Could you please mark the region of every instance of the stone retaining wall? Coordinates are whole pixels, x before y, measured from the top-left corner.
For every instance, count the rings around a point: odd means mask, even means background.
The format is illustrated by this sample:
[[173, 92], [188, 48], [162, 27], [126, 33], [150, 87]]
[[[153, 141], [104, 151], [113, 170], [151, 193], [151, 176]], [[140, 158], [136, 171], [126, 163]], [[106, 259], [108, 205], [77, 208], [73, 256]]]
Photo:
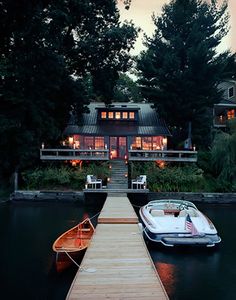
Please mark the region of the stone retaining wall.
[[80, 202], [84, 202], [84, 193], [79, 191], [80, 192], [70, 191], [72, 192], [54, 191], [23, 191], [19, 190], [14, 192], [10, 195], [10, 200], [13, 201], [35, 201], [40, 202], [38, 201], [45, 202], [56, 202], [54, 201], [63, 202], [74, 202], [78, 201]]
[[148, 201], [150, 201], [158, 199], [176, 199], [185, 200], [193, 202], [204, 203], [218, 203], [231, 204], [235, 203], [236, 205], [236, 193], [193, 193], [187, 192], [189, 193], [180, 192], [176, 193], [172, 192], [157, 192], [159, 193], [150, 192], [148, 195]]

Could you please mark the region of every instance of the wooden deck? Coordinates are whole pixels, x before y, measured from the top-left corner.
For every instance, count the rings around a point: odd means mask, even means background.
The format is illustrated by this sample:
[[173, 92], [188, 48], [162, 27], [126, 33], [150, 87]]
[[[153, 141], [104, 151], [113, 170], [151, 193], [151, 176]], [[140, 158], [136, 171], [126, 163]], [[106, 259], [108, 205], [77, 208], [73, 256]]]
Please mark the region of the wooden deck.
[[86, 299], [96, 300], [109, 299], [122, 299], [126, 300], [130, 299], [134, 300], [137, 299], [150, 300], [169, 299], [157, 273], [154, 265], [150, 257], [138, 225], [138, 219], [127, 197], [114, 197], [108, 196], [106, 202], [98, 219], [98, 224], [90, 245], [86, 252], [83, 260], [81, 264], [81, 268], [77, 273], [66, 298], [67, 300]]

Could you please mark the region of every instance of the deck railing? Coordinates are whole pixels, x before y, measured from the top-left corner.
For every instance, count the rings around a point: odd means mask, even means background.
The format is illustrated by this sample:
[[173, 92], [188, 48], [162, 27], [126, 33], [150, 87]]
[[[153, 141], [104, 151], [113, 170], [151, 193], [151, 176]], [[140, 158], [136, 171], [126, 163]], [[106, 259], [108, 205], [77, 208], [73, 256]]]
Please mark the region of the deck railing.
[[133, 161], [160, 161], [191, 162], [197, 162], [197, 151], [173, 150], [129, 150], [128, 160]]
[[[128, 160], [133, 161], [159, 161], [192, 162], [197, 162], [197, 151], [171, 150], [128, 150]], [[107, 149], [63, 149], [40, 149], [40, 159], [43, 160], [105, 160], [109, 160], [109, 150]]]
[[107, 149], [97, 150], [99, 149], [48, 149], [40, 149], [40, 159], [43, 160], [109, 160], [109, 150]]

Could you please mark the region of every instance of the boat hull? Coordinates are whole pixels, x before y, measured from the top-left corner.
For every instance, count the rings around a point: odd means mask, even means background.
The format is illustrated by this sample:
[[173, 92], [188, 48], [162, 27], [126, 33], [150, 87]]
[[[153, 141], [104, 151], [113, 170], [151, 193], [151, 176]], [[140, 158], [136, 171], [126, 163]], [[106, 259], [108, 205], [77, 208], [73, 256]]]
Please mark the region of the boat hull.
[[72, 259], [76, 261], [85, 254], [85, 250], [86, 249], [78, 251], [72, 252], [71, 252], [67, 254], [64, 252], [57, 252], [56, 255], [55, 264], [57, 272], [61, 272], [72, 266], [74, 263], [72, 260]]
[[140, 216], [144, 226], [143, 232], [145, 237], [152, 242], [161, 244], [168, 247], [179, 246], [183, 245], [190, 246], [199, 246], [212, 247], [221, 242], [221, 238], [219, 237], [216, 229], [210, 219], [198, 210], [194, 204], [188, 201], [177, 200], [173, 199], [165, 199], [163, 200], [155, 200], [140, 208]]
[[85, 219], [85, 220], [74, 227], [68, 230], [57, 238], [53, 245], [53, 250], [56, 254], [56, 268], [58, 272], [60, 272], [71, 266], [74, 262], [75, 264], [77, 259], [79, 255], [83, 255], [90, 242], [91, 239], [94, 232], [94, 227], [89, 219]]
[[147, 239], [155, 243], [159, 243], [165, 246], [169, 247], [185, 245], [188, 246], [200, 246], [213, 247], [217, 244], [221, 242], [220, 236], [216, 235], [208, 235], [196, 236], [180, 234], [170, 234], [172, 233], [166, 234], [158, 234], [150, 232], [147, 228], [144, 231], [144, 235], [145, 235]]

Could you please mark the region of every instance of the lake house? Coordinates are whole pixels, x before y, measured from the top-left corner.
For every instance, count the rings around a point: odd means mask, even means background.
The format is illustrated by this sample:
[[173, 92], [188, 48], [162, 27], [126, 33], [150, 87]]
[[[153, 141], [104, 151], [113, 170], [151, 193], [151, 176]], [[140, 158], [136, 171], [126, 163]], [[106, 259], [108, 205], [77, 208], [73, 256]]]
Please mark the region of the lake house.
[[219, 128], [224, 129], [227, 125], [227, 121], [231, 119], [236, 117], [236, 81], [234, 80], [229, 80], [223, 82], [219, 84], [218, 88], [222, 91], [223, 95], [219, 102], [214, 105], [213, 114], [213, 124], [215, 128]]
[[88, 107], [89, 112], [83, 114], [81, 120], [76, 120], [73, 114], [63, 134], [63, 139], [60, 146], [56, 149], [52, 149], [48, 148], [43, 144], [40, 150], [40, 158], [43, 160], [69, 160], [73, 165], [84, 160], [115, 160], [164, 161], [185, 161], [196, 162], [197, 158], [197, 152], [192, 150], [190, 151], [180, 151], [168, 150], [168, 139], [171, 135], [164, 121], [160, 119], [156, 111], [150, 103], [114, 103], [107, 106], [103, 103], [92, 102]]

